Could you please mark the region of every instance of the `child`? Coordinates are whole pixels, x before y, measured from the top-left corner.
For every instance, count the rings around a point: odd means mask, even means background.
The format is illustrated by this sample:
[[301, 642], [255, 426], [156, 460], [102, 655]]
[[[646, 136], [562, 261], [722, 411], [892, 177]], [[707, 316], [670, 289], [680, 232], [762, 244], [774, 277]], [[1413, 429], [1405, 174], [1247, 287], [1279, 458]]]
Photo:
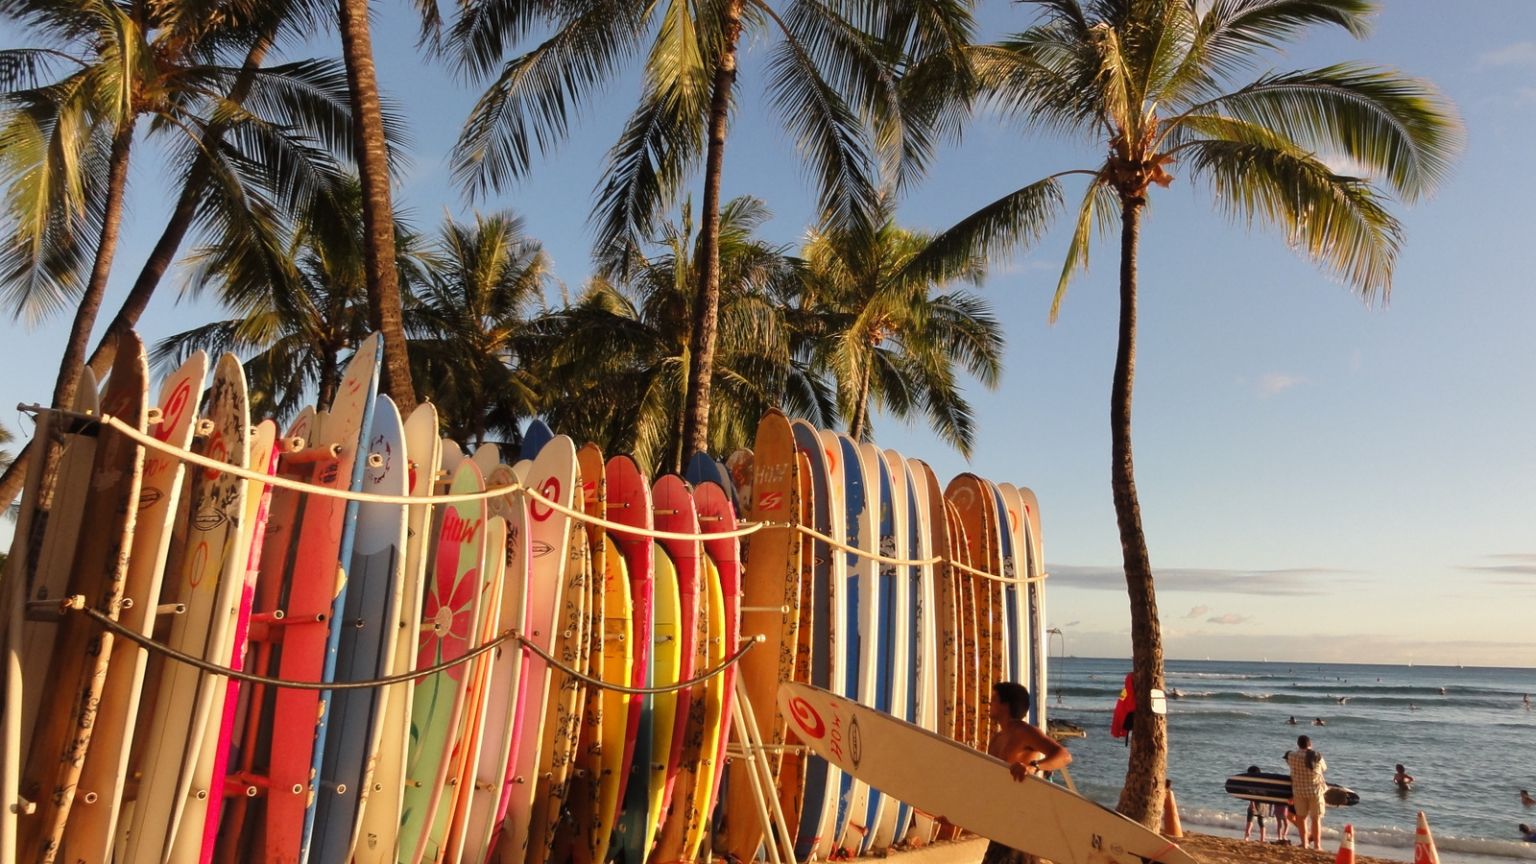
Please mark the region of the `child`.
[[1289, 845], [1288, 835], [1291, 827], [1290, 808], [1288, 804], [1278, 803], [1271, 805], [1272, 814], [1277, 826], [1277, 844]]
[[1259, 842], [1263, 843], [1267, 842], [1266, 826], [1265, 822], [1267, 806], [1256, 801], [1249, 801], [1246, 812], [1244, 840], [1250, 840], [1255, 820], [1258, 824]]
[[1404, 765], [1399, 763], [1395, 766], [1396, 772], [1392, 780], [1401, 791], [1407, 791], [1411, 786], [1414, 781], [1413, 777], [1407, 773]]

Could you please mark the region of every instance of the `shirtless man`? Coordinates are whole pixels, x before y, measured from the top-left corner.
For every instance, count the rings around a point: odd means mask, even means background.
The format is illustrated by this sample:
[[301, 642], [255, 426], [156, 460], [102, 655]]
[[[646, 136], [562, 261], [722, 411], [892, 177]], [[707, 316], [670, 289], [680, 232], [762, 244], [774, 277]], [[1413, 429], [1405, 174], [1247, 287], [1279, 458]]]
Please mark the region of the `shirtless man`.
[[[1030, 694], [1024, 686], [1011, 682], [994, 684], [990, 710], [990, 719], [994, 730], [988, 746], [988, 754], [1007, 762], [1015, 782], [1024, 782], [1027, 777], [1066, 767], [1072, 760], [1071, 754], [1059, 743], [1023, 719], [1030, 707]], [[987, 848], [981, 864], [1033, 864], [1035, 857], [992, 841]]]

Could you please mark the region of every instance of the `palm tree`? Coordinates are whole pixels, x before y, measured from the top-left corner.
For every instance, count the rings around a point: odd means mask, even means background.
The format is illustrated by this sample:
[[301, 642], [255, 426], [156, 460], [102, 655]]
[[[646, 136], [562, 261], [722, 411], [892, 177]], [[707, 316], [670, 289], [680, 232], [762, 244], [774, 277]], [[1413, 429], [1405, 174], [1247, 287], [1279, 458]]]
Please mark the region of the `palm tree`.
[[[573, 304], [547, 317], [532, 355], [544, 358], [539, 372], [549, 394], [543, 412], [558, 429], [601, 443], [606, 451], [634, 453], [643, 466], [679, 471], [685, 452], [681, 409], [686, 399], [692, 305], [699, 285], [695, 277], [702, 241], [685, 204], [681, 223], [664, 223], [656, 241], [657, 253], [648, 257], [637, 249], [629, 278], [619, 285], [599, 275]], [[778, 406], [828, 424], [834, 408], [829, 387], [793, 358], [783, 310], [799, 281], [798, 264], [781, 248], [756, 239], [752, 234], [770, 215], [759, 200], [738, 197], [724, 206], [721, 221], [722, 294], [719, 321], [724, 337], [713, 370], [720, 384], [706, 452], [725, 453], [750, 444], [757, 419], [769, 407]]]
[[472, 225], [446, 219], [425, 258], [421, 284], [412, 287], [414, 297], [408, 329], [415, 379], [421, 382], [422, 395], [435, 403], [445, 434], [459, 441], [483, 443], [489, 431], [504, 440], [515, 440], [519, 419], [537, 414], [541, 386], [519, 358], [519, 348], [529, 340], [530, 317], [543, 303], [544, 291], [551, 278], [548, 258], [539, 242], [526, 235], [523, 220], [507, 212], [475, 216]]
[[[338, 0], [338, 20], [353, 112], [353, 130], [357, 146], [357, 163], [363, 191], [363, 222], [366, 233], [365, 245], [368, 307], [372, 325], [384, 339], [383, 386], [405, 417], [416, 408], [416, 399], [404, 331], [401, 290], [397, 272], [396, 231], [389, 176], [389, 140], [374, 65], [369, 24], [369, 0]], [[417, 0], [428, 29], [435, 20], [435, 0]]]
[[[1235, 80], [1313, 25], [1331, 25], [1362, 36], [1374, 6], [1364, 0], [1037, 0], [1041, 15], [1029, 30], [976, 52], [977, 70], [989, 97], [1004, 115], [1028, 127], [1075, 134], [1105, 147], [1103, 163], [1055, 174], [991, 202], [940, 237], [919, 267], [932, 266], [980, 248], [995, 252], [1036, 239], [1063, 207], [1063, 177], [1088, 178], [1051, 311], [1053, 321], [1072, 275], [1088, 261], [1090, 237], [1120, 222], [1120, 318], [1110, 409], [1112, 440], [1111, 480], [1131, 609], [1134, 682], [1139, 705], [1150, 705], [1150, 690], [1164, 686], [1162, 647], [1152, 572], [1142, 527], [1132, 465], [1131, 412], [1137, 309], [1137, 252], [1141, 217], [1152, 185], [1167, 186], [1177, 165], [1209, 185], [1223, 211], [1245, 222], [1260, 221], [1280, 228], [1289, 244], [1337, 275], [1368, 302], [1387, 298], [1403, 231], [1388, 209], [1387, 193], [1409, 203], [1427, 196], [1445, 174], [1462, 140], [1454, 110], [1432, 85], [1387, 69], [1351, 64], [1263, 75], [1239, 87]], [[1137, 719], [1119, 811], [1154, 826], [1162, 810], [1166, 747], [1166, 718], [1144, 711]]]
[[896, 225], [889, 202], [881, 202], [882, 221], [872, 229], [817, 230], [811, 233], [802, 254], [806, 262], [804, 288], [795, 315], [817, 367], [828, 371], [837, 382], [840, 413], [846, 418], [850, 435], [856, 439], [870, 436], [870, 401], [902, 420], [922, 412], [939, 435], [969, 457], [974, 437], [973, 415], [955, 375], [959, 365], [990, 389], [995, 387], [1002, 372], [1003, 332], [986, 302], [972, 292], [948, 288], [954, 281], [980, 282], [986, 265], [980, 256], [959, 259], [951, 271], [936, 278], [906, 268], [930, 244], [932, 237]]
[[[4, 226], [9, 240], [0, 252], [0, 286], [17, 312], [36, 319], [81, 297], [53, 400], [71, 399], [87, 339], [99, 307], [122, 213], [122, 188], [135, 122], [147, 116], [149, 133], [167, 141], [178, 174], [186, 178], [168, 224], [89, 362], [102, 373], [112, 362], [117, 336], [133, 327], [194, 222], [207, 234], [237, 232], [332, 188], [339, 173], [333, 154], [348, 155], [350, 141], [335, 130], [347, 128], [348, 107], [335, 64], [309, 60], [263, 68], [264, 57], [282, 28], [304, 26], [285, 4], [259, 4], [208, 15], [204, 4], [61, 3], [35, 0], [6, 4], [0, 13], [28, 27], [28, 37], [40, 46], [0, 52], [0, 179], [9, 191]], [[14, 499], [30, 457], [30, 443], [0, 479], [0, 501]], [[236, 66], [223, 62], [244, 56]]]
[[[189, 257], [188, 291], [195, 294], [213, 290], [234, 316], [169, 336], [154, 347], [151, 359], [159, 366], [173, 366], [198, 349], [212, 353], [233, 352], [244, 357], [254, 414], [286, 419], [311, 399], [322, 405], [330, 404], [341, 379], [343, 361], [373, 329], [369, 314], [361, 185], [354, 179], [345, 198], [319, 200], [289, 223], [224, 239], [195, 249]], [[407, 283], [419, 281], [426, 266], [413, 235], [405, 233], [395, 239], [398, 255], [397, 280]], [[399, 216], [391, 220], [401, 232], [409, 232]]]
[[[707, 450], [714, 411], [711, 402], [723, 274], [721, 184], [742, 38], [774, 42], [769, 95], [815, 175], [821, 207], [833, 224], [868, 224], [876, 200], [876, 171], [884, 166], [895, 183], [919, 173], [940, 135], [955, 128], [956, 108], [970, 81], [964, 55], [972, 27], [968, 0], [899, 0], [852, 5], [824, 0], [644, 0], [563, 0], [473, 0], [452, 31], [464, 69], [473, 76], [496, 76], [470, 115], [455, 152], [456, 173], [473, 192], [501, 188], [529, 171], [534, 146], [546, 151], [565, 137], [572, 113], [638, 54], [646, 53], [641, 100], [611, 153], [594, 215], [604, 276], [625, 280], [639, 250], [701, 166], [703, 181], [699, 251], [691, 308], [677, 311], [690, 318], [681, 440], [684, 451]], [[543, 26], [553, 32], [527, 53], [504, 60], [515, 44]]]

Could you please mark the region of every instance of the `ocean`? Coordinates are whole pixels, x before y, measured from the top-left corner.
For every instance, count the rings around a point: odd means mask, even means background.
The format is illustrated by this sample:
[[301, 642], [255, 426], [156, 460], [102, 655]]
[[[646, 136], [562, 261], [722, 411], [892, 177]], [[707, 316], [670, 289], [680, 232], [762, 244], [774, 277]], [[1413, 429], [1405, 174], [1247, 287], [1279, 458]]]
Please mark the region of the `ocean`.
[[[1536, 824], [1536, 807], [1523, 807], [1518, 790], [1536, 791], [1536, 712], [1521, 704], [1524, 693], [1536, 698], [1536, 669], [1199, 661], [1168, 661], [1168, 686], [1183, 696], [1169, 701], [1169, 773], [1186, 830], [1241, 835], [1246, 803], [1224, 794], [1224, 780], [1251, 765], [1285, 774], [1283, 754], [1294, 747], [1297, 734], [1309, 734], [1328, 762], [1327, 780], [1353, 788], [1362, 799], [1355, 807], [1328, 808], [1323, 843], [1331, 855], [1343, 824], [1353, 823], [1360, 853], [1411, 861], [1417, 811], [1425, 811], [1444, 864], [1500, 864], [1536, 861], [1536, 845], [1518, 840], [1517, 823]], [[1128, 660], [1051, 657], [1049, 716], [1083, 726], [1088, 737], [1066, 741], [1075, 758], [1070, 770], [1081, 794], [1113, 807], [1123, 779], [1127, 754], [1123, 740], [1109, 736], [1111, 712], [1130, 665]], [[1417, 779], [1410, 791], [1401, 795], [1391, 781], [1398, 761]], [[1312, 727], [1313, 718], [1324, 719], [1326, 727]]]

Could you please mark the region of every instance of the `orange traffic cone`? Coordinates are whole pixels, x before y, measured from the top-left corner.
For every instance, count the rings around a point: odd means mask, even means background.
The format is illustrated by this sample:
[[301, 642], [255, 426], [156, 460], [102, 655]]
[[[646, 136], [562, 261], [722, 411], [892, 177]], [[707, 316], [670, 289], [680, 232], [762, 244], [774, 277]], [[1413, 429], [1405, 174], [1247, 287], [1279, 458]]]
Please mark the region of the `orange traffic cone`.
[[1165, 798], [1161, 833], [1166, 837], [1172, 839], [1179, 839], [1183, 837], [1181, 822], [1175, 797], [1170, 782], [1165, 787]]
[[1340, 846], [1334, 864], [1356, 864], [1355, 845], [1354, 833], [1352, 824], [1346, 824], [1342, 831]]
[[1417, 825], [1414, 852], [1414, 864], [1440, 864], [1437, 850], [1424, 813], [1420, 811], [1417, 818]]

